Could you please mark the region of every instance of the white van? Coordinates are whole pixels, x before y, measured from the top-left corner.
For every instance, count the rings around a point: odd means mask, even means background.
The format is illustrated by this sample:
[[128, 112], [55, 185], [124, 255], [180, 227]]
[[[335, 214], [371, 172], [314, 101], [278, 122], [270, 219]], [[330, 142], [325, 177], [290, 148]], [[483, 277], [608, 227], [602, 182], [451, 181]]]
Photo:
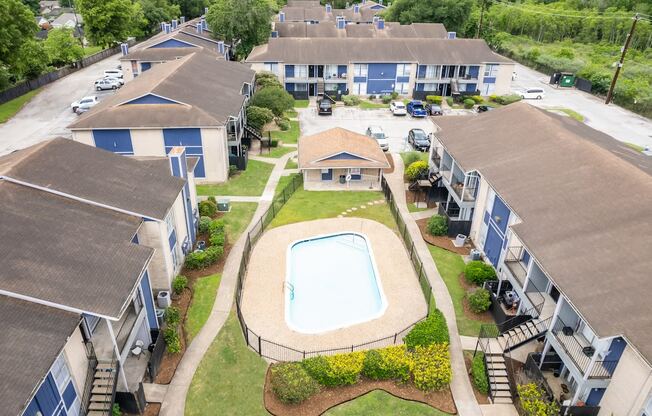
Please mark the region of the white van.
[[121, 79], [123, 78], [123, 73], [121, 70], [117, 69], [111, 69], [109, 70], [105, 70], [104, 73], [104, 77], [116, 78]]
[[521, 95], [522, 99], [539, 99], [539, 100], [545, 97], [545, 91], [541, 88], [529, 88], [524, 91], [521, 91], [517, 93]]

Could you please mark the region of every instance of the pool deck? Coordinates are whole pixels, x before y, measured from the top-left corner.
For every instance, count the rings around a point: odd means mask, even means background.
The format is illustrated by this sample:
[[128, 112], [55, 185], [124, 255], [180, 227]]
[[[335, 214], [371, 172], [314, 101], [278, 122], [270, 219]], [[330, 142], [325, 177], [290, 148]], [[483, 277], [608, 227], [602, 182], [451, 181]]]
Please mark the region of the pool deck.
[[[375, 221], [357, 218], [337, 218], [291, 224], [266, 231], [254, 247], [245, 281], [242, 312], [248, 328], [266, 340], [302, 351], [311, 351], [338, 348], [369, 342], [400, 333], [396, 338], [400, 341], [406, 328], [426, 315], [427, 306], [407, 253], [400, 239], [392, 230]], [[286, 274], [286, 250], [292, 242], [314, 236], [340, 232], [357, 232], [365, 235], [372, 248], [382, 286], [388, 305], [384, 314], [379, 318], [349, 327], [318, 334], [302, 334], [291, 330], [285, 321], [284, 296], [284, 285]], [[394, 339], [380, 343], [369, 344], [368, 349], [392, 344]]]

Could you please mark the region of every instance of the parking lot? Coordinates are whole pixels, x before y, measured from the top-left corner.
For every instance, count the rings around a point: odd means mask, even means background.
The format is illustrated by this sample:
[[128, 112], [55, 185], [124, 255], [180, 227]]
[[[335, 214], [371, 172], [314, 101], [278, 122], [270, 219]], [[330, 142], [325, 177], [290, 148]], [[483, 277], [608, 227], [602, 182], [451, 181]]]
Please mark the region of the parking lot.
[[432, 133], [436, 128], [430, 118], [414, 118], [408, 115], [404, 116], [393, 116], [388, 109], [366, 110], [355, 107], [346, 107], [339, 105], [333, 109], [333, 114], [329, 116], [318, 116], [314, 102], [309, 108], [300, 110], [299, 118], [303, 135], [311, 135], [335, 127], [341, 127], [364, 135], [367, 128], [372, 125], [380, 126], [388, 137], [391, 152], [400, 152], [412, 150], [407, 143], [407, 136], [410, 129], [415, 128], [421, 128], [427, 133]]

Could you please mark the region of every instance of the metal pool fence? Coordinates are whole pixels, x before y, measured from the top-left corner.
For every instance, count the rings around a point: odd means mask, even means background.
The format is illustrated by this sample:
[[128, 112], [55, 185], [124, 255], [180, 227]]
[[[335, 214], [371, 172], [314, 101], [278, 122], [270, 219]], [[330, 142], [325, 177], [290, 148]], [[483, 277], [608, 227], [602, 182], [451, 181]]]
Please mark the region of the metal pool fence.
[[406, 228], [405, 222], [395, 203], [393, 195], [385, 179], [382, 180], [382, 189], [386, 200], [397, 224], [398, 229], [415, 270], [422, 291], [428, 307], [426, 316], [411, 324], [400, 331], [378, 339], [354, 345], [346, 345], [330, 349], [314, 350], [300, 350], [265, 339], [249, 328], [241, 312], [241, 304], [245, 279], [252, 250], [255, 244], [269, 225], [289, 199], [303, 184], [303, 176], [294, 176], [289, 184], [275, 196], [269, 208], [265, 212], [247, 235], [238, 273], [236, 289], [236, 312], [247, 346], [251, 348], [262, 357], [277, 361], [296, 361], [322, 355], [331, 355], [391, 346], [403, 343], [403, 339], [415, 325], [429, 315], [432, 297], [432, 289], [423, 270], [423, 264], [416, 251], [412, 240]]

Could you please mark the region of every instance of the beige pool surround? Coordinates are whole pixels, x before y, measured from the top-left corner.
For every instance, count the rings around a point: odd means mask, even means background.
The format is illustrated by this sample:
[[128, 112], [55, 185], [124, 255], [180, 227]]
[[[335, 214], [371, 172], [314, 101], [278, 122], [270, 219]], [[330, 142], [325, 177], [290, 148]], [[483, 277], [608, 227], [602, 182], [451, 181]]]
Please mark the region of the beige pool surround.
[[[265, 232], [253, 249], [245, 281], [242, 303], [242, 313], [249, 329], [267, 340], [302, 351], [311, 351], [356, 345], [392, 335], [403, 330], [426, 315], [427, 306], [408, 255], [399, 237], [383, 224], [370, 220], [358, 218], [336, 218], [297, 223], [271, 229]], [[316, 236], [343, 232], [353, 232], [363, 234], [371, 247], [387, 305], [385, 313], [378, 318], [359, 324], [318, 334], [304, 334], [290, 330], [285, 319], [284, 289], [286, 274], [287, 249], [294, 242]], [[369, 345], [373, 348], [379, 345]]]

